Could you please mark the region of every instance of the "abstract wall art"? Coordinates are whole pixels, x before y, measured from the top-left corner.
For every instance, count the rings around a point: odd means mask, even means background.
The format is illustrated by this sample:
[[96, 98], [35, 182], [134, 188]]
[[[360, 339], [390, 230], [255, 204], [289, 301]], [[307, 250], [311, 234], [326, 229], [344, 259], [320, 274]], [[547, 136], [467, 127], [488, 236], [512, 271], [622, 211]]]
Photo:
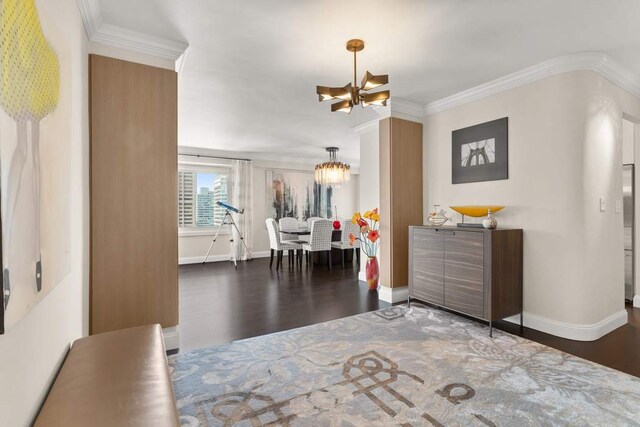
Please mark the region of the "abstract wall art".
[[52, 21], [45, 26], [51, 33], [46, 35], [34, 0], [2, 0], [0, 15], [0, 151], [2, 239], [2, 302], [0, 310], [0, 334], [14, 325], [58, 283], [66, 276], [69, 268], [69, 193], [70, 117], [70, 73], [60, 67], [59, 52], [68, 60], [69, 43]]
[[461, 129], [452, 132], [452, 184], [508, 179], [508, 117]]
[[267, 196], [267, 216], [277, 220], [284, 217], [292, 217], [303, 220], [313, 217], [331, 218], [333, 216], [332, 203], [333, 191], [331, 187], [321, 185], [316, 183], [314, 173], [309, 172], [282, 170], [266, 170]]

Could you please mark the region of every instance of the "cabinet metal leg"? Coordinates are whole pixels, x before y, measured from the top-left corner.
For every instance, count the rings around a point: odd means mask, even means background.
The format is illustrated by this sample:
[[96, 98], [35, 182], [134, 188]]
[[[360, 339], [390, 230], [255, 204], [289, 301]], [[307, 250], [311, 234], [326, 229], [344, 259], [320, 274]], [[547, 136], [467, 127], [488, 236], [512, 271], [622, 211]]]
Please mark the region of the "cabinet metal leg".
[[520, 331], [522, 337], [523, 334], [523, 312], [521, 312], [520, 315]]
[[493, 337], [492, 332], [492, 321], [489, 321], [489, 325], [490, 331], [489, 336], [492, 338]]
[[411, 299], [412, 298], [408, 297], [407, 302], [407, 307], [410, 308], [411, 306]]

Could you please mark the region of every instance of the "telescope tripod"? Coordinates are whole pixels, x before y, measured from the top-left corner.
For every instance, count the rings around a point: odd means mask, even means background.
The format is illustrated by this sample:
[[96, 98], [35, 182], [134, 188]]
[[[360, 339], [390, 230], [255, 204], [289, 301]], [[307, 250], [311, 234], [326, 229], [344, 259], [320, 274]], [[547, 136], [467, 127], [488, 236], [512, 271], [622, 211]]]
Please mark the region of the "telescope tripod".
[[[216, 241], [223, 226], [227, 225], [231, 225], [236, 230], [241, 242], [247, 251], [248, 259], [250, 259], [251, 255], [249, 250], [239, 229], [234, 221], [229, 209], [226, 209], [223, 221], [218, 225], [216, 232], [208, 250], [204, 259], [203, 264], [205, 263]], [[233, 231], [229, 240], [230, 244], [230, 257], [234, 264], [236, 271], [237, 269], [237, 262], [236, 245], [234, 244]]]

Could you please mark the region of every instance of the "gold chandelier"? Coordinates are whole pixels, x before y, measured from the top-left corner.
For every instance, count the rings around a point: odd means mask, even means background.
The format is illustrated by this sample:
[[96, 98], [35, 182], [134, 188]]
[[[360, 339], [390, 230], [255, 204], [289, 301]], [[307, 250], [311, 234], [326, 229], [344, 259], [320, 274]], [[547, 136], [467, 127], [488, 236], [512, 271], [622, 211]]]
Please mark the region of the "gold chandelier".
[[337, 161], [337, 153], [340, 148], [334, 147], [327, 147], [326, 150], [329, 154], [329, 161], [317, 164], [315, 168], [315, 182], [321, 185], [333, 187], [338, 187], [345, 182], [350, 180], [350, 167], [348, 164]]
[[357, 68], [357, 52], [364, 50], [364, 41], [357, 39], [352, 39], [347, 42], [346, 47], [348, 51], [353, 52], [354, 58], [354, 72], [353, 83], [349, 83], [343, 87], [337, 87], [317, 86], [317, 92], [320, 102], [333, 99], [340, 99], [341, 101], [331, 105], [331, 112], [340, 111], [350, 113], [354, 105], [360, 104], [364, 107], [372, 105], [386, 106], [388, 100], [390, 96], [390, 90], [372, 93], [366, 93], [370, 90], [388, 83], [388, 75], [374, 75], [367, 71], [359, 88], [356, 84]]

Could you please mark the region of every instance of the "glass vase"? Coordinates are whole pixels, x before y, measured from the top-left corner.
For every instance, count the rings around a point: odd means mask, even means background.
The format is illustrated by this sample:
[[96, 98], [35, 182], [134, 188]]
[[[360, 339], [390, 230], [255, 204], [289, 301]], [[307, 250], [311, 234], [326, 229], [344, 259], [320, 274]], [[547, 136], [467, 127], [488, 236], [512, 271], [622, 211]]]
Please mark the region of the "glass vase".
[[379, 266], [378, 262], [377, 257], [373, 256], [374, 257], [368, 257], [366, 264], [366, 278], [369, 291], [375, 291], [378, 289], [379, 281]]

